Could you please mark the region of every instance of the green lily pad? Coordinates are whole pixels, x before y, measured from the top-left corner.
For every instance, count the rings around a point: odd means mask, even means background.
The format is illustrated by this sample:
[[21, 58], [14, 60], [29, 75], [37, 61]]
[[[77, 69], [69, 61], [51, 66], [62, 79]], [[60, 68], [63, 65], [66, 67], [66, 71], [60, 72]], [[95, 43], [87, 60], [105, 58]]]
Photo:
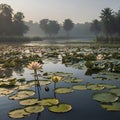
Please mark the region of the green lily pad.
[[44, 109], [44, 107], [40, 105], [33, 105], [35, 106], [31, 106], [25, 107], [25, 111], [27, 111], [29, 113], [38, 113], [43, 111]]
[[59, 102], [59, 100], [54, 98], [45, 98], [47, 99], [43, 99], [38, 102], [40, 105], [46, 106], [57, 105]]
[[74, 91], [70, 88], [65, 87], [67, 88], [63, 87], [60, 87], [62, 88], [57, 88], [55, 89], [55, 93], [57, 93], [64, 94], [73, 92]]
[[76, 78], [69, 78], [63, 81], [66, 81], [64, 82], [71, 83], [78, 83], [83, 81], [83, 80]]
[[104, 108], [109, 111], [120, 111], [120, 102], [114, 102], [116, 103], [112, 103], [111, 105], [102, 104], [101, 107]]
[[23, 109], [17, 109], [13, 110], [8, 113], [9, 117], [14, 118], [23, 118], [30, 114], [30, 113], [27, 112]]
[[102, 102], [106, 102], [106, 103], [118, 101], [117, 100], [120, 98], [112, 94], [107, 92], [102, 92], [104, 93], [99, 93], [93, 94], [92, 98], [95, 100]]
[[72, 106], [68, 104], [58, 104], [60, 105], [48, 107], [48, 110], [52, 112], [58, 113], [62, 113], [69, 112], [72, 108]]
[[111, 88], [110, 93], [114, 93], [115, 95], [120, 96], [120, 88], [115, 88], [117, 89], [112, 89]]
[[31, 86], [33, 86], [37, 84], [40, 84], [40, 86], [45, 86], [43, 85], [49, 84], [52, 82], [48, 80], [43, 80], [35, 81], [37, 80], [33, 80], [31, 81], [30, 81], [27, 83]]
[[75, 85], [74, 84], [73, 89], [78, 90], [86, 90], [86, 88], [87, 90], [86, 85]]
[[37, 103], [38, 103], [38, 99], [36, 98], [27, 98], [29, 99], [20, 100], [19, 104], [20, 103], [22, 105], [33, 105]]
[[111, 89], [116, 88], [116, 85], [107, 84], [103, 84], [104, 87], [108, 89]]
[[104, 89], [104, 85], [100, 84], [87, 84], [87, 89], [94, 90], [103, 90]]
[[27, 98], [34, 95], [36, 93], [32, 90], [20, 90], [22, 91], [17, 91], [19, 92], [11, 96], [9, 96], [9, 99], [18, 100], [22, 99]]
[[15, 89], [10, 89], [4, 88], [0, 88], [0, 96], [7, 95], [8, 95], [14, 92]]
[[19, 90], [29, 89], [31, 86], [27, 84], [19, 86]]

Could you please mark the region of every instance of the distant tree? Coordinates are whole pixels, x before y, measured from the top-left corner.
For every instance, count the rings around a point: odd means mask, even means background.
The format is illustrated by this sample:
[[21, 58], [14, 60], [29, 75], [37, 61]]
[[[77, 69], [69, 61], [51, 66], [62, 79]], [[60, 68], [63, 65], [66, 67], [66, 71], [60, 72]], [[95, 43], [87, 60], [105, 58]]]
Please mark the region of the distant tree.
[[120, 10], [118, 10], [118, 11], [115, 15], [116, 24], [115, 28], [116, 26], [116, 31], [119, 35], [120, 37]]
[[46, 33], [44, 34], [48, 34], [48, 26], [49, 20], [47, 19], [43, 19], [41, 20], [40, 21], [40, 28]]
[[12, 7], [6, 4], [0, 4], [0, 35], [11, 35], [12, 21], [13, 9], [11, 8]]
[[114, 27], [115, 23], [115, 19], [113, 18], [115, 18], [113, 13], [114, 13], [112, 9], [108, 8], [104, 8], [101, 13], [101, 16], [100, 16], [102, 24], [103, 32], [107, 33], [106, 34], [106, 36], [111, 36], [115, 31], [114, 29], [115, 25]]
[[19, 12], [17, 12], [14, 16], [13, 11], [13, 10], [10, 5], [4, 4], [0, 4], [0, 35], [8, 36], [11, 35], [21, 35], [21, 36], [25, 33], [27, 32], [28, 28], [24, 23], [23, 18], [24, 20], [24, 16], [23, 13]]
[[67, 19], [65, 19], [63, 23], [63, 28], [66, 32], [68, 37], [69, 35], [69, 31], [71, 31], [73, 29], [74, 25], [75, 24], [71, 21], [73, 20]]
[[57, 21], [52, 20], [54, 21], [50, 20], [49, 20], [48, 29], [48, 33], [50, 37], [53, 35], [55, 35], [59, 32], [60, 28], [60, 26]]
[[101, 31], [101, 22], [96, 19], [94, 20], [93, 21], [91, 24], [90, 30], [95, 33], [96, 36], [98, 36], [98, 35]]
[[22, 12], [18, 12], [14, 15], [13, 20], [14, 20], [13, 23], [14, 26], [12, 27], [14, 27], [13, 32], [16, 36], [17, 35], [21, 36], [29, 30], [28, 26], [25, 25], [23, 20], [24, 18], [24, 16]]
[[59, 31], [60, 30], [60, 26], [57, 21], [46, 19], [42, 19], [40, 22], [40, 27], [45, 33], [45, 34], [49, 35], [50, 38], [52, 35], [56, 35]]

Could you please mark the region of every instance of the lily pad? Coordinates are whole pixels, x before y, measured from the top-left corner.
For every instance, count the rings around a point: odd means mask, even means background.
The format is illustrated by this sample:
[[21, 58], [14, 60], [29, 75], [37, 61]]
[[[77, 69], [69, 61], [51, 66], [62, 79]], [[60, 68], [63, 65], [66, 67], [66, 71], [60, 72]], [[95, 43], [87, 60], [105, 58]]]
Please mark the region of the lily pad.
[[33, 105], [35, 106], [31, 106], [25, 107], [25, 111], [27, 111], [29, 113], [38, 113], [43, 111], [44, 109], [44, 107], [40, 105]]
[[69, 112], [72, 108], [72, 106], [68, 104], [58, 104], [60, 105], [48, 107], [48, 110], [52, 112], [58, 113], [62, 113]]
[[28, 84], [31, 86], [33, 86], [37, 84], [40, 84], [40, 86], [45, 86], [43, 85], [50, 84], [52, 82], [48, 80], [39, 80], [41, 81], [31, 80], [33, 81], [29, 81]]
[[114, 102], [118, 100], [120, 98], [112, 94], [107, 92], [102, 92], [104, 93], [99, 93], [93, 94], [92, 98], [95, 100], [99, 101], [100, 102], [106, 102], [104, 103]]
[[38, 99], [36, 98], [27, 98], [29, 99], [20, 100], [19, 104], [20, 103], [22, 105], [33, 105], [37, 103], [38, 103]]
[[17, 91], [19, 92], [9, 97], [9, 99], [18, 100], [22, 99], [27, 98], [34, 95], [36, 93], [32, 90], [20, 90], [22, 91]]
[[116, 85], [107, 84], [103, 84], [104, 87], [108, 89], [111, 89], [116, 88]]
[[14, 110], [13, 110], [8, 113], [9, 117], [14, 118], [23, 118], [31, 113], [26, 112], [24, 109], [16, 109]]
[[86, 90], [86, 88], [87, 90], [86, 85], [75, 85], [74, 84], [73, 89], [78, 90]]
[[69, 78], [63, 81], [66, 81], [64, 82], [71, 83], [78, 83], [83, 81], [83, 80], [76, 78]]
[[101, 107], [104, 108], [109, 111], [120, 111], [120, 102], [117, 102], [113, 103], [111, 105], [103, 104], [102, 103]]
[[103, 90], [104, 89], [104, 85], [100, 84], [87, 84], [87, 89], [94, 90]]
[[19, 90], [29, 89], [31, 86], [27, 84], [19, 86]]
[[43, 99], [38, 102], [40, 105], [46, 106], [57, 105], [59, 102], [59, 100], [54, 98], [45, 98], [47, 99]]
[[14, 92], [15, 89], [10, 89], [4, 88], [0, 88], [0, 96], [7, 95], [8, 95]]
[[57, 88], [55, 89], [55, 93], [57, 93], [64, 94], [73, 92], [74, 91], [70, 88], [65, 87], [67, 88], [63, 87], [60, 87], [62, 88]]
[[117, 89], [112, 89], [111, 88], [110, 93], [114, 93], [115, 95], [120, 96], [120, 88], [115, 88]]

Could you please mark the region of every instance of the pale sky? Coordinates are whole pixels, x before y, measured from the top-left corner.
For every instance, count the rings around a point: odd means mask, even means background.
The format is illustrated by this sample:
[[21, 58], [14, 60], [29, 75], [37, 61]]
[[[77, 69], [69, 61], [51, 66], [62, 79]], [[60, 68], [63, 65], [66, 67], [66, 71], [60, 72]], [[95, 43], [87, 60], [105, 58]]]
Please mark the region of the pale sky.
[[70, 18], [74, 23], [79, 23], [90, 22], [95, 19], [98, 19], [100, 15], [101, 10], [107, 7], [109, 7], [115, 11], [118, 11], [120, 8], [120, 0], [0, 0], [0, 3], [9, 4], [14, 10], [14, 12], [23, 12], [25, 17], [25, 19], [26, 21], [31, 20], [35, 21], [33, 22], [38, 22], [42, 19], [47, 18], [52, 20], [56, 20], [61, 23], [65, 20], [64, 19]]

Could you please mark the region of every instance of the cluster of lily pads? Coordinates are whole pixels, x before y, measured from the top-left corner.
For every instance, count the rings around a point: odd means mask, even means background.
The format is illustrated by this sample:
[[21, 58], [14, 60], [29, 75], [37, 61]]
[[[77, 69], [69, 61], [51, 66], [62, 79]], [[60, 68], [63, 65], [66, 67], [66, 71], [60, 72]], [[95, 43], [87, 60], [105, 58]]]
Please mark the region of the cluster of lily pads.
[[[120, 111], [120, 105], [119, 101], [120, 93], [120, 88], [114, 85], [108, 84], [98, 83], [100, 84], [91, 83], [81, 84], [82, 80], [83, 79], [73, 77], [71, 73], [57, 72], [53, 74], [54, 73], [48, 73], [46, 72], [42, 73], [42, 78], [43, 76], [44, 80], [36, 80], [26, 81], [25, 78], [18, 79], [14, 78], [6, 78], [6, 70], [11, 69], [16, 69], [16, 67], [22, 67], [20, 66], [26, 67], [28, 63], [32, 61], [36, 61], [37, 66], [34, 66], [34, 62], [33, 64], [33, 68], [30, 63], [29, 68], [30, 68], [34, 69], [35, 75], [36, 78], [37, 74], [35, 67], [41, 68], [38, 63], [44, 64], [44, 61], [60, 62], [66, 65], [67, 66], [71, 66], [76, 68], [83, 69], [86, 67], [90, 70], [101, 71], [120, 72], [120, 57], [119, 52], [120, 50], [116, 48], [108, 49], [103, 49], [105, 48], [99, 49], [77, 48], [50, 48], [28, 47], [13, 47], [15, 48], [8, 46], [10, 47], [5, 48], [7, 47], [0, 48], [0, 71], [1, 69], [0, 78], [0, 96], [7, 95], [8, 95], [10, 100], [18, 100], [19, 104], [23, 107], [12, 110], [8, 113], [10, 118], [22, 118], [34, 113], [38, 113], [43, 111], [46, 106], [48, 110], [52, 112], [58, 113], [62, 113], [70, 111], [73, 107], [69, 104], [61, 103], [61, 101], [55, 97], [56, 98], [50, 98], [38, 99], [38, 97], [36, 97], [36, 91], [33, 90], [34, 87], [38, 88], [42, 86], [46, 86], [46, 91], [50, 90], [47, 88], [49, 84], [54, 83], [54, 91], [52, 91], [56, 94], [68, 94], [74, 92], [75, 90], [79, 91], [86, 90], [90, 90], [99, 91], [92, 95], [93, 99], [100, 102], [101, 103], [101, 107], [111, 111]], [[67, 84], [71, 84], [73, 86], [69, 87], [56, 87], [56, 84], [61, 81], [61, 80]], [[102, 77], [98, 76], [93, 78], [95, 80], [100, 79], [104, 80], [108, 80], [110, 78]]]

